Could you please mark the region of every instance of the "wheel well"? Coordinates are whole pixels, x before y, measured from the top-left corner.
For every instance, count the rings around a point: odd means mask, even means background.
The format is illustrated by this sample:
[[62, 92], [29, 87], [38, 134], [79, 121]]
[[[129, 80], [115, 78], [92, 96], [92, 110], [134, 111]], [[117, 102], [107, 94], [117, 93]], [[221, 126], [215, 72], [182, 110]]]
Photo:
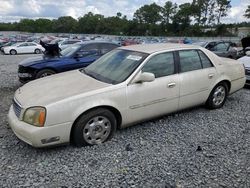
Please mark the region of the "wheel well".
[[54, 68], [46, 67], [48, 68], [44, 68], [37, 70], [36, 74], [41, 71], [46, 70], [50, 70], [56, 72], [54, 73], [58, 73]]
[[229, 93], [231, 89], [231, 85], [230, 81], [226, 80], [223, 80], [221, 81], [217, 84], [221, 83], [225, 83], [227, 85], [228, 89], [228, 93]]
[[76, 123], [80, 117], [84, 114], [89, 112], [90, 111], [95, 110], [93, 109], [104, 108], [109, 110], [115, 115], [117, 122], [117, 128], [119, 129], [121, 127], [122, 119], [121, 113], [115, 108], [110, 106], [105, 106], [105, 105], [103, 106], [98, 106], [90, 109], [80, 114], [75, 120], [73, 124], [71, 129], [70, 136], [70, 142], [72, 142], [73, 135], [73, 131], [72, 130], [73, 130]]

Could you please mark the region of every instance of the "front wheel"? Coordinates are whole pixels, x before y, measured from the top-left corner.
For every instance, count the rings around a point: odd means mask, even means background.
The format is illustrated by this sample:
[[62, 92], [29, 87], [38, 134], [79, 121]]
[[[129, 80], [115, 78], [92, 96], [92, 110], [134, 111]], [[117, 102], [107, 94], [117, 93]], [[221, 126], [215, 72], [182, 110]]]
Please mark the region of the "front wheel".
[[48, 69], [44, 69], [44, 70], [39, 71], [36, 76], [37, 80], [39, 78], [41, 78], [55, 74], [56, 72], [52, 70]]
[[112, 137], [116, 130], [117, 124], [117, 122], [114, 114], [110, 111], [104, 108], [97, 108], [99, 109], [92, 110], [81, 116], [76, 123], [72, 131], [73, 135], [72, 133], [73, 138], [72, 139], [73, 143], [77, 146], [81, 146], [92, 145], [100, 144], [112, 138]]
[[210, 109], [214, 109], [221, 108], [224, 104], [226, 100], [228, 93], [228, 88], [227, 84], [222, 82], [222, 83], [217, 84], [214, 88], [210, 94], [210, 95], [206, 103], [207, 107]]
[[40, 54], [41, 52], [41, 50], [39, 49], [35, 49], [34, 53], [35, 51], [35, 54]]
[[12, 49], [11, 51], [10, 49], [10, 54], [12, 55], [16, 55], [17, 53], [17, 51]]

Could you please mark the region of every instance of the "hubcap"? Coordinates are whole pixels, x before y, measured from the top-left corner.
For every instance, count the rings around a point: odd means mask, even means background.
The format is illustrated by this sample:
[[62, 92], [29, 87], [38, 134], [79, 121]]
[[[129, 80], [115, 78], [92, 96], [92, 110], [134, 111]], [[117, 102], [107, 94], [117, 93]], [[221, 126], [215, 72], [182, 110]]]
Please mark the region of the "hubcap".
[[213, 101], [214, 105], [218, 106], [222, 104], [225, 98], [226, 94], [226, 92], [225, 87], [221, 86], [220, 86], [216, 88], [213, 95]]
[[102, 116], [98, 116], [91, 118], [85, 126], [83, 130], [83, 136], [86, 142], [92, 145], [97, 144], [99, 144], [103, 142], [107, 139], [110, 134], [111, 130], [111, 123], [106, 117]]
[[51, 73], [45, 72], [47, 73], [43, 73], [40, 77], [42, 77], [40, 78], [52, 75], [52, 73]]

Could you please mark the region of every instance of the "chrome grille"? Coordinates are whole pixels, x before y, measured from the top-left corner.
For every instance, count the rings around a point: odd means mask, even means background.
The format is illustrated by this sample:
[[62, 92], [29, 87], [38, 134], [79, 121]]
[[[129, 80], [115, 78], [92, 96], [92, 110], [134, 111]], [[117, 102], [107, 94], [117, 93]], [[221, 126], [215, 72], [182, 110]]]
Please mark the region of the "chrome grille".
[[250, 69], [245, 69], [245, 73], [246, 75], [250, 75]]
[[13, 108], [15, 113], [18, 118], [20, 117], [21, 111], [22, 109], [20, 105], [13, 99]]

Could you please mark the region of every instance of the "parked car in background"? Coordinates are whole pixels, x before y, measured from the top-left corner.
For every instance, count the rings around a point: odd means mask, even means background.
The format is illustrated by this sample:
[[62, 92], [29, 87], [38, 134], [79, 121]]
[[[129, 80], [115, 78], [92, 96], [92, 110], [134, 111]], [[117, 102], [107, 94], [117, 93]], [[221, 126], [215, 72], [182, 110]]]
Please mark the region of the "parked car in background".
[[0, 49], [1, 49], [2, 53], [3, 52], [3, 48], [9, 46], [13, 46], [11, 45], [18, 43], [14, 41], [10, 41], [2, 45]]
[[242, 63], [242, 65], [243, 63], [245, 68], [246, 82], [246, 86], [250, 86], [250, 51], [246, 51], [245, 54], [246, 52], [246, 56], [244, 56], [238, 59], [238, 61]]
[[78, 146], [92, 145], [99, 144], [111, 139], [117, 128], [123, 128], [133, 124], [197, 105], [206, 104], [208, 108], [215, 109], [222, 107], [226, 100], [228, 95], [235, 92], [243, 87], [245, 83], [244, 67], [238, 61], [219, 57], [213, 53], [203, 48], [191, 45], [169, 44], [152, 44], [148, 45], [136, 45], [118, 48], [103, 56], [86, 68], [47, 77], [28, 83], [17, 90], [14, 97], [14, 103], [10, 108], [8, 118], [9, 124], [16, 136], [25, 142], [35, 147], [43, 147], [71, 142]]
[[246, 37], [241, 39], [242, 48], [238, 53], [238, 58], [245, 56], [247, 51], [250, 51], [250, 37]]
[[233, 59], [236, 59], [237, 57], [237, 51], [236, 44], [229, 41], [212, 41], [208, 42], [196, 42], [192, 44], [194, 45], [198, 45], [203, 47], [215, 53], [216, 54], [221, 57], [225, 57]]
[[69, 46], [76, 43], [83, 42], [81, 40], [75, 39], [68, 39], [58, 42], [59, 46], [59, 50], [61, 51], [68, 47]]
[[116, 44], [108, 42], [94, 42], [90, 41], [92, 42], [88, 42], [77, 44], [72, 45], [62, 51], [60, 55], [52, 57], [48, 56], [41, 56], [37, 57], [29, 58], [19, 63], [18, 74], [19, 80], [24, 83], [25, 82], [58, 73], [81, 68], [87, 66], [106, 53], [120, 46]]
[[8, 54], [13, 55], [27, 53], [32, 53], [39, 54], [43, 52], [44, 50], [44, 48], [40, 45], [34, 42], [24, 42], [20, 43], [16, 43], [10, 46], [3, 47], [3, 50], [4, 54]]
[[0, 48], [1, 48], [6, 44], [9, 42], [7, 41], [0, 40]]

